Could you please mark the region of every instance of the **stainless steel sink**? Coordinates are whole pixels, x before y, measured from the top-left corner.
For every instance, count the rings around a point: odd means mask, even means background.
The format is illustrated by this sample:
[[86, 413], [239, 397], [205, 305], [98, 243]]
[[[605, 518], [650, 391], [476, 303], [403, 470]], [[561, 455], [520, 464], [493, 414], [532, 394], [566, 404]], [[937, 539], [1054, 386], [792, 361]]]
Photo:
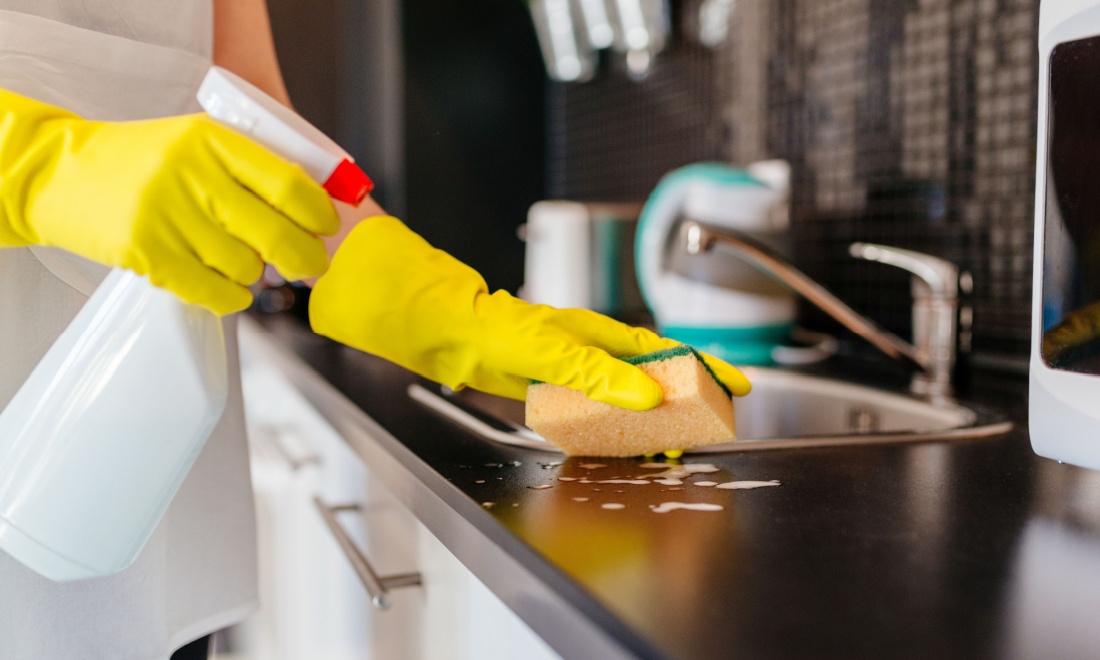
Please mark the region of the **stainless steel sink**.
[[[911, 396], [837, 380], [766, 368], [745, 368], [745, 372], [753, 384], [752, 394], [735, 400], [737, 442], [691, 449], [688, 453], [735, 452], [786, 448], [962, 440], [988, 437], [1007, 433], [1013, 426], [1003, 415], [982, 408], [944, 401], [934, 403]], [[552, 452], [558, 450], [523, 425], [523, 404], [470, 390], [455, 393], [426, 383], [410, 385], [409, 395], [419, 403], [476, 433], [495, 442]]]

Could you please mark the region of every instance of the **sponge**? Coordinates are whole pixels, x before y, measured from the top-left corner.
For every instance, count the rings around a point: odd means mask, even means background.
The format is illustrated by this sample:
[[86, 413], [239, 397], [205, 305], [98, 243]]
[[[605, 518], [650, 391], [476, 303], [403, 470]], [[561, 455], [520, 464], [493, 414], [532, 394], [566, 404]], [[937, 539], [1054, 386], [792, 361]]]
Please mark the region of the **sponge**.
[[637, 412], [590, 400], [580, 392], [566, 387], [542, 383], [532, 383], [528, 388], [526, 400], [526, 425], [569, 455], [629, 457], [728, 441], [736, 438], [731, 394], [693, 348], [682, 345], [668, 349], [623, 360], [637, 366], [660, 385], [664, 392], [664, 401], [651, 411]]

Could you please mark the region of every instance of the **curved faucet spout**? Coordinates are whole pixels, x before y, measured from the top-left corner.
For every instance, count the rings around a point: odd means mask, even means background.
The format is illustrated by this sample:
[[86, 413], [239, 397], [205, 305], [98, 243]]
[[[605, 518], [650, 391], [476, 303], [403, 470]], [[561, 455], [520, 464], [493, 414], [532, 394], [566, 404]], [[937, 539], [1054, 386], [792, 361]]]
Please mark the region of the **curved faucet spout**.
[[925, 380], [932, 377], [923, 373], [933, 370], [937, 365], [926, 352], [901, 339], [854, 310], [822, 286], [803, 273], [776, 252], [741, 232], [727, 228], [717, 229], [693, 220], [685, 220], [681, 226], [681, 243], [689, 254], [699, 254], [710, 251], [718, 244], [758, 268], [806, 299], [889, 356], [921, 372]]

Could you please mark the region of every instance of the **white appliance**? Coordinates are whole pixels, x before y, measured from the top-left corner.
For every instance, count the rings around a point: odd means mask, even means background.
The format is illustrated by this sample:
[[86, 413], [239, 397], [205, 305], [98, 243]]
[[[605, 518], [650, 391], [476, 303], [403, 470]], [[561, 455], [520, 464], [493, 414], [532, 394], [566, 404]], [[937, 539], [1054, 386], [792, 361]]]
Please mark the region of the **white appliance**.
[[[0, 416], [0, 548], [32, 569], [58, 582], [110, 575], [128, 566], [144, 547], [223, 412], [227, 395], [225, 351], [221, 320], [205, 309], [187, 305], [132, 272], [115, 268], [49, 350]], [[299, 165], [335, 198], [357, 205], [369, 191], [370, 181], [343, 150], [307, 122], [237, 76], [216, 67], [206, 77], [197, 96], [209, 114]]]
[[1033, 448], [1038, 455], [1100, 470], [1100, 0], [1045, 0], [1040, 6], [1038, 123], [1032, 344], [1030, 368], [1030, 428]]
[[527, 301], [563, 308], [584, 308], [621, 318], [632, 318], [645, 309], [636, 279], [633, 254], [634, 237], [641, 205], [630, 203], [588, 203], [560, 200], [537, 201], [529, 210], [526, 224], [519, 229], [525, 244], [524, 285], [520, 295]]

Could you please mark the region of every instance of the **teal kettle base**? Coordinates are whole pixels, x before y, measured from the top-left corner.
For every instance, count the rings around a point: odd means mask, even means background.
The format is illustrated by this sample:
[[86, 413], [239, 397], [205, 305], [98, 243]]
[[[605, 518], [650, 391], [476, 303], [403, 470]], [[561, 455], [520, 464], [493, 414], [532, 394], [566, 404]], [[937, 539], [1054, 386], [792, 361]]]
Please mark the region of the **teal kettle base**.
[[661, 327], [660, 332], [664, 336], [681, 342], [733, 364], [766, 366], [775, 364], [773, 350], [787, 342], [793, 330], [793, 323], [781, 323], [771, 325], [744, 327], [703, 327], [673, 326]]

